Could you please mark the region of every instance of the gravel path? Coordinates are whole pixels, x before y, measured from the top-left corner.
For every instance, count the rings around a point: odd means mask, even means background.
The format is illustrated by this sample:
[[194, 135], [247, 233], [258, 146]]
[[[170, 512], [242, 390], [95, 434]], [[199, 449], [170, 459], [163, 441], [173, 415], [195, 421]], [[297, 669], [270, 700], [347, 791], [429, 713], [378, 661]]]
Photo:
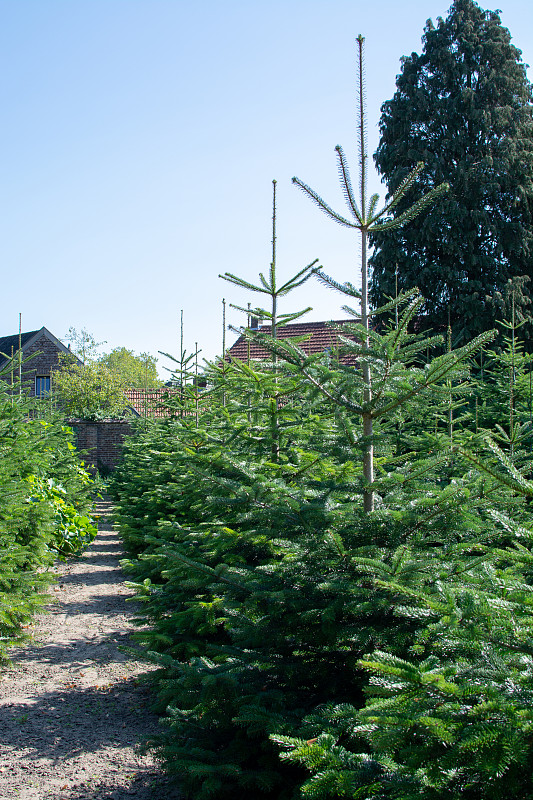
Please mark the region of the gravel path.
[[[96, 540], [82, 557], [56, 566], [58, 582], [52, 589], [53, 600], [48, 613], [35, 619], [30, 644], [12, 651], [13, 665], [0, 675], [0, 800], [151, 800], [179, 798], [179, 793], [169, 785], [153, 757], [139, 754], [137, 742], [158, 730], [157, 717], [150, 712], [147, 691], [135, 678], [149, 666], [121, 652], [118, 647], [127, 643], [134, 627], [131, 620], [134, 609], [126, 600], [132, 593], [123, 583], [124, 577], [120, 569], [121, 543], [104, 516]], [[96, 513], [109, 512], [110, 503], [100, 503]]]

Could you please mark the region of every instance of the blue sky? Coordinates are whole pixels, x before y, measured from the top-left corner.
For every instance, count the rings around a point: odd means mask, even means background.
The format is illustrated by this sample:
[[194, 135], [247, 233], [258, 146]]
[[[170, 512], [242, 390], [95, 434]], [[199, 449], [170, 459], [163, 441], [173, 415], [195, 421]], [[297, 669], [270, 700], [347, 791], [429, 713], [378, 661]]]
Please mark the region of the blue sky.
[[[326, 219], [290, 182], [296, 174], [341, 211], [344, 203], [337, 179], [334, 146], [342, 143], [356, 176], [355, 101], [356, 35], [366, 38], [366, 80], [369, 152], [376, 148], [381, 103], [393, 96], [401, 56], [420, 50], [425, 19], [447, 15], [449, 0], [366, 3], [335, 0], [272, 0], [262, 3], [227, 0], [0, 0], [0, 101], [4, 119], [0, 131], [0, 241], [2, 312], [0, 335], [15, 333], [21, 311], [25, 331], [45, 326], [62, 338], [71, 326], [88, 330], [109, 349], [118, 346], [153, 353], [178, 350], [180, 309], [184, 310], [186, 347], [192, 350], [196, 341], [209, 358], [221, 351], [221, 300], [244, 305], [251, 297], [216, 277], [227, 270], [252, 280], [269, 266], [271, 255], [271, 180], [278, 180], [278, 267], [283, 278], [317, 258], [336, 279], [359, 281], [357, 236]], [[501, 17], [526, 63], [533, 61], [533, 4], [528, 0], [500, 0]], [[309, 284], [287, 299], [282, 312], [313, 305], [309, 320], [339, 318], [342, 300], [317, 284]], [[372, 170], [371, 189], [385, 194]], [[230, 311], [228, 321], [238, 326], [241, 316]]]

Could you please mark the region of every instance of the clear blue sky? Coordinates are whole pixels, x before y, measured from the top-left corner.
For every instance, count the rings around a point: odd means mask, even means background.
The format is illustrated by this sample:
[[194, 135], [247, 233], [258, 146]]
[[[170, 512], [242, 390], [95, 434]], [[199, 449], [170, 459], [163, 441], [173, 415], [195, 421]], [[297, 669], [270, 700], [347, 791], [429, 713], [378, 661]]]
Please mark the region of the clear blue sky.
[[[342, 211], [344, 203], [337, 179], [334, 146], [342, 143], [356, 174], [355, 105], [355, 36], [365, 35], [369, 151], [376, 149], [381, 103], [393, 96], [401, 56], [420, 50], [425, 19], [446, 16], [450, 0], [365, 3], [355, 0], [271, 0], [265, 2], [217, 0], [1, 0], [0, 242], [2, 314], [0, 336], [16, 332], [21, 311], [24, 331], [46, 326], [61, 339], [71, 326], [88, 329], [110, 349], [121, 345], [139, 352], [178, 351], [180, 309], [184, 309], [186, 346], [191, 350], [196, 340], [210, 358], [221, 350], [221, 299], [244, 305], [251, 297], [217, 278], [225, 270], [252, 279], [271, 262], [271, 179], [278, 180], [278, 266], [285, 277], [316, 258], [339, 280], [359, 281], [357, 240], [352, 232], [329, 221], [290, 182], [296, 174]], [[528, 0], [498, 0], [502, 17], [526, 63], [533, 61], [533, 4]], [[288, 298], [282, 311], [313, 305], [309, 319], [339, 318], [340, 298], [315, 284]], [[242, 319], [234, 311], [227, 321], [238, 325]], [[373, 176], [373, 190], [385, 194]]]

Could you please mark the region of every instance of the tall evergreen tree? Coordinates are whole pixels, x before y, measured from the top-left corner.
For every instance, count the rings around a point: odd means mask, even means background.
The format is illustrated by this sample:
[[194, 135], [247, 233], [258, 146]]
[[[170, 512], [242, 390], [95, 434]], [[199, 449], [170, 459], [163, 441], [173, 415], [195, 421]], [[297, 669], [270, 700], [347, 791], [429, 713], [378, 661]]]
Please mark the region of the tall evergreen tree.
[[498, 309], [487, 300], [515, 276], [533, 274], [533, 141], [532, 93], [519, 50], [511, 44], [511, 37], [496, 12], [482, 10], [473, 0], [455, 0], [446, 19], [426, 22], [422, 55], [415, 53], [403, 58], [395, 96], [383, 105], [380, 125], [381, 137], [375, 160], [392, 196], [419, 160], [426, 165], [394, 210], [397, 217], [422, 193], [446, 180], [452, 188], [415, 223], [371, 236], [376, 249], [371, 261], [372, 277], [371, 298], [376, 305], [395, 293], [395, 270], [400, 290], [417, 286], [427, 300], [424, 325], [443, 330], [451, 317], [454, 333], [463, 340], [493, 326]]

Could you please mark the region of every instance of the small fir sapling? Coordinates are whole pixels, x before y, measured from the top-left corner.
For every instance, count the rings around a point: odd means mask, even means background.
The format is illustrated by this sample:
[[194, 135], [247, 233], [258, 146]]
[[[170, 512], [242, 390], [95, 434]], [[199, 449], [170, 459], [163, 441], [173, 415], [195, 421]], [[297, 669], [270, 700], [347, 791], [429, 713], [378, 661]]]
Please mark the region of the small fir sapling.
[[[280, 286], [277, 281], [276, 266], [276, 183], [273, 179], [272, 244], [272, 257], [268, 280], [263, 273], [259, 273], [260, 284], [256, 285], [229, 272], [219, 276], [241, 288], [245, 288], [254, 292], [265, 294], [270, 297], [270, 310], [255, 308], [252, 312], [249, 306], [245, 309], [237, 306], [232, 306], [247, 314], [249, 319], [251, 314], [260, 318], [270, 320], [270, 338], [276, 341], [278, 326], [289, 324], [302, 316], [312, 309], [307, 308], [298, 312], [280, 315], [278, 311], [278, 303], [280, 299], [308, 280], [319, 268], [315, 266], [319, 260], [317, 259], [305, 267]], [[272, 462], [277, 462], [279, 455], [279, 396], [277, 392], [272, 399], [271, 425], [272, 429]], [[272, 351], [272, 368], [274, 375], [274, 382], [277, 382], [277, 364], [278, 358], [277, 351]]]

